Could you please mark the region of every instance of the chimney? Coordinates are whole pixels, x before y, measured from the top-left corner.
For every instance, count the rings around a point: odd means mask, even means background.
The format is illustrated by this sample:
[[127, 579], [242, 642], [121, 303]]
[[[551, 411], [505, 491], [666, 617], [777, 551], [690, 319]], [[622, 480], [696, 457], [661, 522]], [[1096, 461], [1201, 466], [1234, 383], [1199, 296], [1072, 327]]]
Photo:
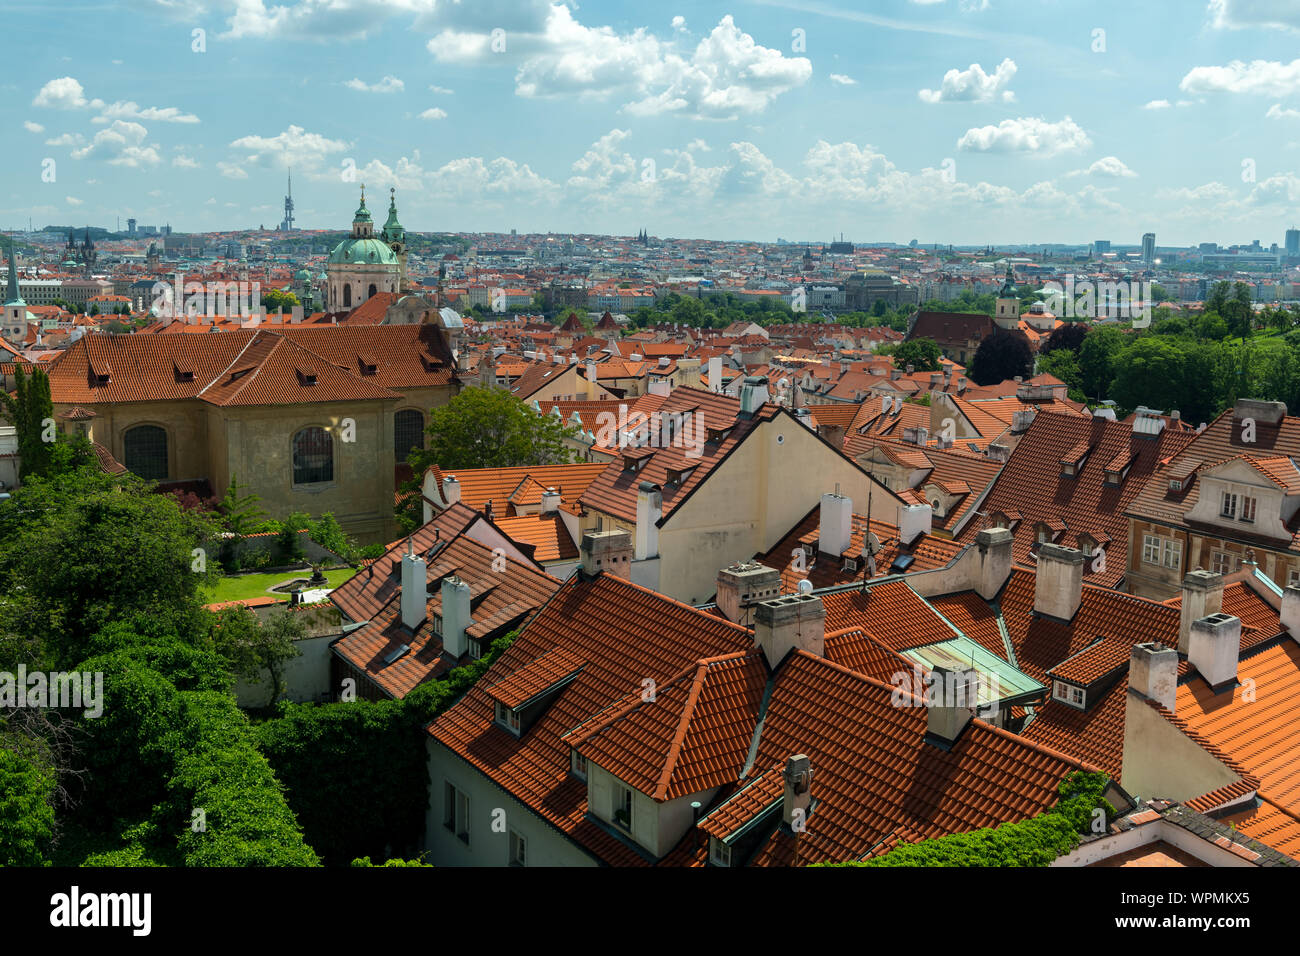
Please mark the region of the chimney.
[[1002, 528], [984, 529], [976, 534], [976, 542], [979, 558], [979, 581], [976, 591], [984, 600], [992, 600], [1001, 590], [1008, 579], [1012, 569], [1013, 547], [1013, 535], [1008, 529]]
[[925, 742], [945, 750], [950, 749], [976, 712], [978, 705], [979, 678], [976, 670], [935, 666], [930, 672], [926, 695], [927, 723]]
[[658, 557], [659, 530], [656, 524], [662, 513], [662, 496], [660, 487], [648, 481], [643, 481], [638, 485], [637, 506], [637, 515], [634, 556], [637, 561]]
[[1186, 655], [1190, 654], [1190, 639], [1193, 621], [1221, 612], [1224, 587], [1222, 574], [1198, 569], [1187, 574], [1182, 583], [1179, 639], [1178, 650], [1180, 654]]
[[934, 389], [940, 386], [942, 379], [942, 374], [938, 372], [930, 374], [930, 387]]
[[1010, 456], [1010, 449], [1007, 445], [1000, 443], [990, 443], [986, 451], [987, 457], [991, 460], [1001, 462], [1006, 462]]
[[732, 623], [742, 623], [742, 618], [746, 617], [751, 607], [761, 601], [780, 597], [781, 577], [778, 571], [756, 562], [737, 562], [718, 572], [716, 600], [717, 607]]
[[1197, 669], [1209, 685], [1215, 690], [1235, 684], [1241, 641], [1241, 621], [1237, 617], [1221, 613], [1216, 613], [1192, 621], [1188, 662]]
[[708, 368], [708, 378], [711, 390], [717, 393], [723, 392], [722, 375], [722, 362], [720, 356], [715, 355], [709, 359]]
[[900, 504], [898, 511], [898, 525], [900, 541], [905, 545], [909, 545], [918, 539], [930, 533], [933, 510], [928, 504]]
[[903, 372], [897, 368], [892, 368], [889, 373], [889, 381], [896, 381], [901, 379]]
[[803, 753], [788, 757], [782, 776], [784, 781], [783, 804], [783, 822], [786, 827], [794, 829], [797, 823], [798, 829], [794, 832], [802, 832], [809, 816], [811, 797], [810, 790], [813, 775], [809, 757]]
[[443, 579], [441, 586], [442, 620], [442, 637], [444, 652], [457, 659], [466, 653], [468, 649], [466, 629], [471, 623], [471, 592], [468, 584], [455, 575], [450, 575]]
[[917, 426], [915, 429], [915, 443], [919, 446], [923, 448], [928, 445], [929, 437], [929, 430], [924, 426]]
[[740, 390], [740, 408], [739, 417], [746, 418], [751, 418], [758, 409], [768, 401], [768, 379], [764, 376], [746, 376]]
[[558, 491], [552, 487], [548, 487], [541, 496], [541, 514], [553, 514], [557, 512], [560, 504], [561, 497]]
[[1287, 405], [1282, 402], [1274, 402], [1243, 398], [1236, 401], [1233, 411], [1233, 417], [1234, 423], [1239, 423], [1248, 418], [1256, 422], [1273, 426], [1279, 425], [1287, 413]]
[[852, 520], [852, 500], [836, 492], [823, 494], [820, 500], [820, 512], [818, 550], [838, 558], [849, 548], [851, 540]]
[[1155, 642], [1136, 644], [1131, 651], [1129, 671], [1129, 688], [1146, 698], [1155, 702], [1169, 711], [1174, 711], [1177, 679], [1178, 655], [1175, 650]]
[[1021, 434], [1027, 431], [1036, 416], [1036, 409], [1029, 407], [1013, 413], [1012, 434]]
[[[291, 308], [291, 324], [300, 324], [304, 318], [304, 310], [302, 305], [296, 305]], [[283, 311], [281, 308], [281, 320], [282, 318]]]
[[589, 359], [586, 363], [587, 395], [588, 399], [594, 399], [597, 393], [596, 391], [598, 382], [597, 363]]
[[913, 364], [906, 364], [906, 372], [909, 376], [914, 374], [915, 369]]
[[458, 479], [453, 475], [446, 475], [442, 481], [441, 495], [445, 506], [449, 507], [460, 501], [461, 495], [461, 488]]
[[1034, 612], [1040, 615], [1064, 622], [1072, 620], [1080, 605], [1084, 557], [1081, 550], [1046, 542], [1039, 547], [1035, 583]]
[[1300, 587], [1290, 586], [1283, 591], [1280, 613], [1280, 625], [1289, 632], [1293, 639], [1300, 641]]
[[775, 669], [792, 649], [801, 649], [817, 656], [824, 656], [825, 612], [821, 598], [810, 593], [782, 597], [758, 603], [754, 609], [754, 623], [755, 643], [763, 652], [770, 668]]
[[403, 556], [401, 566], [401, 580], [402, 590], [400, 602], [401, 623], [410, 631], [415, 631], [426, 618], [428, 597], [426, 563], [424, 559], [414, 553], [411, 538], [407, 538], [407, 553]]
[[967, 380], [966, 376], [960, 376], [958, 379], [958, 394], [963, 393], [967, 388]]
[[633, 545], [632, 536], [627, 530], [616, 529], [590, 531], [584, 534], [581, 543], [581, 566], [589, 575], [605, 571], [626, 579], [630, 578], [630, 565], [633, 555]]

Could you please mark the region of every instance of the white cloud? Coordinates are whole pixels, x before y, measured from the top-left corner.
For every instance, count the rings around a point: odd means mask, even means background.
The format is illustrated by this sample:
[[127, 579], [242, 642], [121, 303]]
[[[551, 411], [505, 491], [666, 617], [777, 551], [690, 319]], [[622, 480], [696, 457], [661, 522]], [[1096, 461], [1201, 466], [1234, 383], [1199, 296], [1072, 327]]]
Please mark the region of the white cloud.
[[1004, 120], [996, 126], [991, 125], [969, 129], [958, 141], [958, 148], [965, 151], [988, 152], [1026, 152], [1045, 157], [1053, 156], [1063, 152], [1088, 148], [1092, 145], [1088, 135], [1067, 115], [1062, 121], [1052, 123], [1041, 118], [1027, 117]]
[[351, 89], [363, 92], [386, 94], [401, 92], [404, 88], [404, 81], [390, 75], [385, 75], [381, 80], [373, 84], [367, 84], [358, 78], [354, 78], [344, 83], [345, 86]]
[[286, 130], [272, 137], [249, 135], [235, 140], [230, 144], [232, 148], [248, 152], [242, 164], [291, 166], [312, 169], [320, 166], [331, 155], [343, 152], [348, 146], [347, 142], [327, 138], [319, 134], [310, 133], [295, 125], [290, 125]]
[[73, 133], [65, 133], [46, 140], [44, 145], [69, 147], [79, 145], [84, 142], [84, 138], [81, 134]]
[[454, 95], [454, 90], [436, 85], [430, 85], [428, 88], [430, 92], [441, 95]]
[[172, 166], [180, 168], [199, 168], [200, 164], [192, 158], [183, 154], [179, 154], [172, 159]]
[[433, 107], [425, 110], [419, 114], [421, 119], [430, 120], [437, 120], [446, 118], [447, 114], [442, 108]]
[[1187, 93], [1225, 92], [1283, 97], [1300, 91], [1300, 58], [1285, 64], [1278, 61], [1254, 60], [1248, 64], [1237, 59], [1224, 66], [1202, 66], [1193, 68], [1185, 75], [1180, 84], [1180, 89]]
[[115, 119], [110, 126], [97, 132], [89, 144], [70, 153], [74, 159], [92, 158], [105, 160], [111, 164], [136, 168], [159, 165], [160, 159], [156, 148], [145, 143], [147, 129], [139, 123]]
[[37, 134], [43, 133], [45, 131], [45, 127], [40, 124], [30, 121], [24, 121], [23, 125], [26, 130], [32, 133]]
[[[518, 63], [515, 94], [530, 98], [572, 95], [596, 98], [629, 98], [622, 108], [636, 115], [674, 113], [702, 118], [729, 119], [744, 113], [758, 113], [783, 93], [805, 83], [812, 75], [811, 61], [803, 57], [787, 57], [780, 50], [760, 46], [727, 15], [692, 50], [678, 47], [679, 38], [662, 40], [643, 28], [620, 34], [610, 27], [589, 27], [577, 22], [567, 6], [556, 4], [548, 9], [543, 24], [535, 32], [512, 31], [502, 37], [510, 57], [500, 57], [502, 63]], [[448, 28], [435, 35], [426, 46], [442, 62], [491, 62], [496, 56], [491, 32]]]
[[216, 165], [220, 173], [224, 177], [239, 180], [248, 179], [248, 173], [237, 164], [218, 161]]
[[1284, 108], [1279, 104], [1273, 104], [1266, 113], [1266, 118], [1275, 120], [1290, 119], [1300, 119], [1300, 110], [1288, 108]]
[[132, 119], [189, 124], [201, 122], [197, 116], [185, 113], [174, 107], [159, 108], [151, 107], [142, 109], [137, 103], [129, 101], [118, 101], [103, 107], [101, 116], [94, 118], [92, 122], [100, 124], [116, 119]]
[[1210, 20], [1213, 26], [1220, 29], [1267, 28], [1288, 30], [1300, 32], [1300, 8], [1291, 0], [1210, 0], [1209, 6]]
[[1069, 177], [1082, 176], [1088, 176], [1110, 178], [1134, 178], [1138, 175], [1129, 168], [1115, 156], [1108, 156], [1094, 162], [1088, 168], [1065, 174]]
[[70, 196], [65, 196], [65, 201], [69, 206], [78, 207], [84, 205], [84, 201], [78, 198], [68, 195]]
[[1170, 108], [1171, 104], [1167, 99], [1156, 99], [1149, 102], [1142, 108], [1148, 110], [1157, 110]]
[[850, 77], [844, 74], [832, 73], [829, 78], [834, 83], [839, 85], [848, 86], [856, 85], [857, 81]]
[[918, 94], [921, 100], [928, 103], [952, 102], [959, 101], [987, 102], [999, 99], [1005, 102], [1015, 101], [1015, 94], [1006, 88], [1016, 73], [1017, 65], [1009, 58], [1005, 58], [990, 75], [978, 64], [973, 64], [965, 71], [950, 69], [945, 73], [939, 90], [921, 89]]
[[83, 88], [79, 81], [70, 76], [49, 80], [38, 92], [32, 103], [36, 107], [71, 110], [93, 107], [97, 108], [103, 105], [101, 100], [89, 100], [85, 97]]

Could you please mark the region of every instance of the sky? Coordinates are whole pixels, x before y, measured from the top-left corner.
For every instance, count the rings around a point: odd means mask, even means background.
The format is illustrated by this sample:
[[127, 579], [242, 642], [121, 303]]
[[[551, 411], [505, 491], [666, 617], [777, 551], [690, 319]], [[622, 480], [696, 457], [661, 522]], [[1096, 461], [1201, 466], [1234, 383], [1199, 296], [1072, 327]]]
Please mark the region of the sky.
[[169, 224], [178, 232], [245, 229], [278, 224], [290, 166], [299, 227], [348, 229], [362, 183], [379, 222], [394, 187], [402, 224], [411, 231], [566, 232], [770, 241], [845, 238], [859, 242], [1137, 244], [1151, 230], [1160, 246], [1282, 242], [1300, 199], [1300, 3], [1293, 0], [705, 0], [688, 4], [501, 0], [3, 0], [10, 67], [0, 79], [0, 228], [59, 224]]

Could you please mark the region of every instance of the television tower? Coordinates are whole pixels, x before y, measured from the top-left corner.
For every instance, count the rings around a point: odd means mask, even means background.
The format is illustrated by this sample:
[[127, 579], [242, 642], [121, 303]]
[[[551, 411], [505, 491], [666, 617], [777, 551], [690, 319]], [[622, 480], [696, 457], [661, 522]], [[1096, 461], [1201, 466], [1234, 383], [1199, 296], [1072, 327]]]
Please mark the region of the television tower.
[[288, 188], [287, 193], [284, 199], [284, 218], [280, 227], [282, 231], [289, 231], [293, 230], [294, 226], [292, 191], [291, 174], [291, 167], [288, 174]]

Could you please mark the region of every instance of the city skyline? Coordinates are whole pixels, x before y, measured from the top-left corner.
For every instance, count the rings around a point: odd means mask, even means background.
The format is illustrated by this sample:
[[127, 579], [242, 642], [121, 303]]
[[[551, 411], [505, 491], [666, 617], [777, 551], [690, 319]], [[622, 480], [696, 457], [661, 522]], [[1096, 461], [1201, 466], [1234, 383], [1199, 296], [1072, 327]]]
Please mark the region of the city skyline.
[[[167, 223], [178, 231], [235, 231], [280, 223], [288, 168], [294, 167], [295, 220], [304, 229], [345, 229], [362, 182], [376, 198], [395, 186], [404, 222], [414, 231], [624, 234], [644, 226], [654, 236], [763, 241], [844, 234], [851, 240], [981, 245], [1087, 244], [1100, 235], [1123, 247], [1154, 231], [1162, 245], [1279, 243], [1294, 222], [1300, 179], [1291, 169], [1300, 138], [1300, 60], [1287, 61], [1300, 15], [1257, 0], [1215, 0], [1180, 17], [1114, 3], [1013, 4], [996, 0], [889, 0], [864, 13], [832, 4], [704, 3], [683, 14], [644, 12], [621, 1], [581, 7], [511, 0], [472, 10], [417, 0], [363, 0], [340, 7], [301, 2], [133, 0], [130, 19], [92, 5], [67, 7], [88, 27], [62, 44], [66, 54], [3, 84], [10, 188], [0, 209], [0, 225]], [[16, 4], [13, 35], [42, 40], [41, 6]]]

